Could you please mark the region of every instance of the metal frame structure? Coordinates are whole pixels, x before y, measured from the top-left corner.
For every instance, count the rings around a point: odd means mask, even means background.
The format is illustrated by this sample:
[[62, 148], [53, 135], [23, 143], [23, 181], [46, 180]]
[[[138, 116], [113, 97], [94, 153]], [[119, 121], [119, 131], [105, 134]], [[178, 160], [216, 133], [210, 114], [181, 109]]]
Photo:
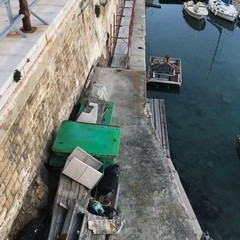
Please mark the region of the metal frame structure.
[[[116, 7], [116, 17], [114, 13], [113, 26], [111, 24], [110, 31], [110, 43], [109, 47], [110, 61], [112, 61], [112, 59], [116, 45], [118, 39], [121, 39], [125, 44], [126, 42], [127, 48], [126, 64], [125, 68], [128, 68], [128, 63], [130, 51], [132, 34], [133, 30], [133, 25], [134, 13], [136, 2], [136, 0], [119, 0], [119, 2], [117, 6]], [[123, 15], [124, 8], [125, 9], [129, 9], [127, 10], [131, 11], [131, 15], [129, 25], [129, 30], [128, 37], [119, 37], [119, 30], [121, 26], [121, 22]], [[131, 7], [126, 7], [126, 2], [130, 2]]]
[[[0, 0], [0, 4], [4, 6], [5, 7], [7, 12], [8, 18], [10, 24], [5, 30], [0, 33], [0, 40], [2, 39], [10, 33], [13, 29], [22, 36], [25, 37], [27, 36], [20, 30], [16, 28], [17, 24], [26, 16], [24, 14], [20, 14], [14, 17], [12, 13], [11, 4], [10, 5], [10, 0]], [[43, 24], [47, 25], [49, 24], [31, 10], [37, 3], [40, 0], [33, 0], [29, 5], [29, 7], [31, 14], [42, 22]]]

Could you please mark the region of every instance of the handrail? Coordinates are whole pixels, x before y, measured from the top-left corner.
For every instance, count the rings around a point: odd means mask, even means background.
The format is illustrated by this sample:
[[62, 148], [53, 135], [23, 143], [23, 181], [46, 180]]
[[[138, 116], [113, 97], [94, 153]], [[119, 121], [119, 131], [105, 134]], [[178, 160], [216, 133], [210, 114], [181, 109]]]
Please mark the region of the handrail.
[[129, 30], [128, 37], [128, 46], [127, 50], [126, 63], [125, 68], [127, 69], [129, 66], [129, 58], [131, 45], [131, 41], [133, 30], [133, 28], [134, 14], [135, 10], [136, 0], [131, 0], [133, 1], [132, 6], [132, 8], [130, 20]]
[[[10, 4], [10, 0], [1, 0], [0, 3], [4, 3], [2, 4], [6, 7], [9, 20], [10, 24], [5, 30], [0, 33], [0, 40], [1, 40], [10, 33], [14, 28], [16, 32], [17, 32], [24, 37], [26, 37], [24, 33], [18, 29], [15, 28], [18, 23], [26, 16], [23, 14], [18, 15], [14, 18], [12, 13]], [[42, 19], [35, 13], [31, 11], [31, 7], [32, 8], [36, 5], [39, 0], [33, 0], [29, 5], [30, 12], [31, 12], [33, 16], [40, 20], [43, 24], [48, 25], [48, 23]]]
[[[16, 26], [24, 17], [24, 14], [19, 15], [16, 19], [15, 17], [15, 19], [0, 35], [0, 40], [1, 40], [11, 32]], [[17, 29], [15, 29], [16, 31], [24, 37], [25, 37], [25, 34], [21, 31]]]

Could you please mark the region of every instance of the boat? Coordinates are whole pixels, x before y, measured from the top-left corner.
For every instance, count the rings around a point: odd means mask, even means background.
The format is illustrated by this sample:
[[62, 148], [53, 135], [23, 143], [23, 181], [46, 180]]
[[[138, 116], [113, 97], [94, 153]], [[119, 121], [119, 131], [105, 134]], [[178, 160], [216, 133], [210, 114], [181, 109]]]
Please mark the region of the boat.
[[194, 3], [194, 2], [190, 0], [190, 1], [185, 2], [183, 3], [184, 7], [184, 10], [192, 17], [198, 19], [202, 19], [203, 17], [208, 15], [208, 13], [207, 6], [203, 3], [200, 1], [195, 4]]
[[215, 15], [211, 12], [210, 11], [207, 19], [207, 21], [211, 23], [220, 31], [220, 30], [224, 30], [225, 32], [229, 32], [230, 30], [230, 32], [234, 31], [235, 27], [235, 23], [234, 22], [226, 21], [225, 19], [221, 18], [220, 17]]
[[206, 23], [206, 22], [204, 18], [200, 19], [196, 19], [192, 17], [183, 9], [182, 11], [183, 13], [183, 17], [187, 24], [193, 29], [197, 31], [201, 31], [205, 29]]
[[182, 85], [182, 74], [181, 63], [181, 59], [175, 58], [170, 58], [167, 54], [165, 57], [161, 57], [151, 56], [150, 59], [149, 67], [148, 72], [147, 83], [156, 83], [179, 87]]
[[237, 17], [238, 13], [238, 12], [233, 4], [226, 3], [220, 0], [209, 0], [208, 5], [208, 9], [214, 14], [224, 19], [229, 21], [234, 22]]

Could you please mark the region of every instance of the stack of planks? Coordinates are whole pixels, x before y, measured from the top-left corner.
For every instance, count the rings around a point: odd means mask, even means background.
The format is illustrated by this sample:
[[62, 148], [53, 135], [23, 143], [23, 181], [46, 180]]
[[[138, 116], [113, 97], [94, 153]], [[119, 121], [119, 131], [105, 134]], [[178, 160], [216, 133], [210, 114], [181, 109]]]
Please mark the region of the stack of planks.
[[[75, 209], [74, 205], [75, 206], [74, 202], [86, 209], [88, 205], [90, 198], [90, 194], [88, 190], [82, 185], [66, 176], [61, 174], [57, 191], [55, 198], [50, 229], [48, 238], [49, 240], [60, 239], [74, 239], [68, 237], [72, 235], [72, 227], [76, 214], [73, 213]], [[64, 234], [65, 238], [58, 238], [61, 236], [63, 237]]]
[[[88, 228], [88, 222], [91, 220], [104, 220], [108, 219], [108, 218], [92, 214], [87, 210], [91, 197], [90, 190], [81, 184], [75, 181], [62, 173], [61, 173], [58, 187], [53, 206], [53, 208], [51, 224], [48, 236], [48, 240], [56, 240], [54, 239], [63, 240], [101, 240], [112, 239], [112, 235], [106, 234], [94, 234], [93, 231]], [[117, 210], [117, 206], [119, 194], [119, 190], [120, 186], [119, 185], [113, 191], [114, 195], [112, 200], [111, 198], [113, 208]]]
[[92, 230], [89, 230], [88, 225], [88, 221], [97, 219], [101, 220], [106, 218], [97, 215], [91, 214], [87, 209], [89, 202], [91, 196], [89, 190], [82, 185], [62, 174], [61, 175], [59, 185], [55, 199], [50, 229], [48, 237], [48, 240], [56, 240], [54, 239], [63, 240], [105, 240], [107, 236], [106, 234], [94, 234]]

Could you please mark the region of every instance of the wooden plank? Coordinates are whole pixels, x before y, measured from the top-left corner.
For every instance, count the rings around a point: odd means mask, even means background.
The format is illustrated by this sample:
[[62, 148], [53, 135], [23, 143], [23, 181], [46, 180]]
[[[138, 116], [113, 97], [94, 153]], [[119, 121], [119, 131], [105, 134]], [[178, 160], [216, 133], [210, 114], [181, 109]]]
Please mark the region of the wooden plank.
[[[53, 237], [55, 234], [55, 229], [57, 228], [55, 228], [57, 225], [58, 220], [58, 216], [55, 216], [55, 212], [57, 212], [56, 208], [58, 207], [57, 204], [57, 199], [58, 197], [61, 198], [58, 196], [56, 195], [55, 197], [53, 209], [51, 224], [49, 234], [49, 238], [47, 239], [53, 239]], [[62, 187], [59, 183], [58, 187], [60, 191], [62, 191]]]
[[85, 238], [87, 234], [88, 229], [85, 227], [87, 224], [87, 217], [85, 214], [84, 216], [81, 228], [79, 235], [79, 236], [78, 240], [86, 240], [86, 238]]
[[81, 229], [78, 240], [105, 240], [106, 238], [106, 234], [94, 234], [92, 230], [88, 229], [88, 221], [90, 220], [101, 219], [104, 217], [99, 216], [89, 213], [85, 213], [83, 222], [81, 228]]
[[170, 152], [168, 136], [167, 123], [166, 119], [165, 104], [163, 99], [161, 99], [160, 102], [160, 106], [161, 122], [162, 128], [163, 142], [163, 146], [166, 152], [167, 157], [170, 157]]
[[86, 208], [88, 204], [90, 196], [89, 192], [88, 191], [87, 192], [85, 187], [66, 176], [62, 174], [61, 175], [59, 181], [58, 189], [55, 198], [53, 211], [51, 225], [48, 238], [49, 240], [56, 239], [57, 235], [64, 234], [68, 231], [69, 225], [71, 221], [71, 217], [73, 209], [72, 208], [67, 210], [59, 206], [59, 202], [69, 207], [72, 200], [74, 200], [78, 199], [83, 205]]
[[79, 194], [77, 198], [77, 201], [79, 205], [86, 209], [87, 209], [91, 195], [90, 197], [90, 190], [87, 189], [87, 188], [80, 184]]
[[[52, 235], [56, 237], [59, 233], [60, 234], [64, 219], [65, 218], [66, 210], [59, 206], [59, 203], [63, 203], [63, 204], [67, 205], [66, 198], [67, 197], [65, 189], [68, 185], [65, 179], [60, 178], [59, 181], [59, 187], [57, 191], [56, 198], [56, 200], [54, 204], [56, 207], [54, 212], [53, 210], [53, 220], [55, 217], [56, 221], [56, 225], [55, 226], [53, 225], [50, 227], [54, 229], [54, 235]], [[61, 193], [63, 194], [60, 194]]]
[[71, 204], [72, 208], [70, 214], [70, 219], [67, 231], [67, 240], [69, 240], [76, 239], [78, 234], [77, 233], [80, 229], [82, 222], [80, 218], [79, 211], [79, 207], [78, 202], [75, 198], [75, 200], [72, 200]]
[[53, 214], [53, 218], [55, 215], [58, 220], [58, 224], [55, 229], [55, 237], [60, 234], [64, 225], [65, 218], [67, 214], [67, 213], [66, 209], [63, 213], [63, 209], [59, 206], [59, 203], [62, 203], [69, 207], [68, 198], [68, 194], [71, 188], [71, 180], [67, 177], [66, 176], [61, 174], [59, 182], [62, 186], [62, 188], [61, 193], [58, 189], [57, 192], [57, 200], [59, 200], [55, 203], [58, 205], [57, 211], [54, 213]]
[[75, 193], [75, 189], [77, 184], [76, 183], [75, 185], [76, 181], [72, 181], [71, 179], [70, 183], [70, 187], [69, 191], [67, 195], [67, 203], [69, 206], [71, 199], [75, 199], [73, 198]]
[[165, 113], [164, 104], [164, 100], [162, 99], [160, 100], [159, 100], [160, 120], [161, 127], [162, 133], [162, 139], [163, 147], [165, 148], [166, 139], [165, 132]]
[[68, 239], [68, 232], [70, 224], [70, 223], [72, 219], [73, 214], [75, 205], [75, 201], [70, 201], [69, 206], [66, 217], [64, 223], [61, 233], [61, 235], [66, 234], [67, 237], [65, 238]]
[[153, 102], [153, 99], [148, 99], [147, 102], [149, 109], [148, 109], [150, 117], [150, 121], [153, 128], [155, 129], [154, 118]]
[[156, 128], [155, 126], [157, 137], [159, 138], [161, 146], [162, 146], [162, 136], [161, 127], [160, 114], [159, 103], [158, 99], [154, 99], [154, 110], [155, 124]]
[[154, 128], [156, 132], [156, 134], [160, 142], [160, 146], [163, 148], [166, 153], [167, 157], [170, 157], [170, 150], [168, 136], [167, 124], [166, 117], [165, 106], [164, 99], [148, 99], [150, 111], [152, 114], [151, 118], [152, 125]]

